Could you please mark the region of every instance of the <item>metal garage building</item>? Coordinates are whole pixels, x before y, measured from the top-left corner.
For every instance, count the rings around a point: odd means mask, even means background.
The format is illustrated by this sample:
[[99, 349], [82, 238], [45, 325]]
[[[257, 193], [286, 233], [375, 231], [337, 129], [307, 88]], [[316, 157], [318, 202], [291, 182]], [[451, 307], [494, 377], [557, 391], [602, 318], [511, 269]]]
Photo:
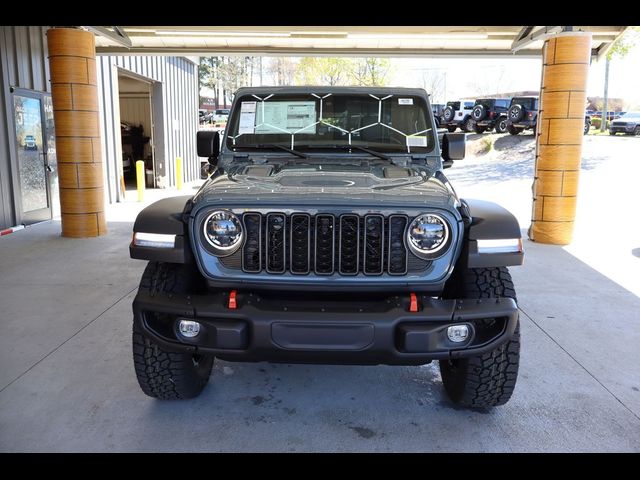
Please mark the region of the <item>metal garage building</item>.
[[[145, 152], [153, 158], [148, 186], [167, 187], [175, 184], [174, 160], [177, 155], [184, 159], [184, 181], [191, 181], [199, 178], [199, 164], [195, 150], [198, 110], [198, 72], [197, 57], [173, 56], [125, 56], [103, 55], [97, 57], [96, 66], [100, 119], [100, 128], [105, 200], [111, 203], [122, 199], [123, 148], [120, 122], [126, 120], [136, 123], [147, 123], [144, 135], [150, 138]], [[60, 213], [58, 189], [59, 185], [51, 96], [50, 68], [47, 56], [47, 27], [0, 26], [0, 196], [0, 229], [24, 223], [28, 224], [52, 218]], [[27, 138], [32, 135], [35, 139], [35, 149]], [[44, 165], [51, 166], [49, 173]]]

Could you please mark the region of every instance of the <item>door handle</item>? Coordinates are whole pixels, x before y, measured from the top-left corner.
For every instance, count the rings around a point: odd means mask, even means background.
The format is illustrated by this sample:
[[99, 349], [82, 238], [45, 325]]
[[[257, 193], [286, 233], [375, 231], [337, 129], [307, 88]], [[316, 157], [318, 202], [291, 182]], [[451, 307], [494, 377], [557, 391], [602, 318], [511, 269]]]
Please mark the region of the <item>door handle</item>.
[[53, 171], [53, 166], [52, 168], [49, 164], [45, 165], [45, 170], [46, 168], [47, 172], [52, 173]]

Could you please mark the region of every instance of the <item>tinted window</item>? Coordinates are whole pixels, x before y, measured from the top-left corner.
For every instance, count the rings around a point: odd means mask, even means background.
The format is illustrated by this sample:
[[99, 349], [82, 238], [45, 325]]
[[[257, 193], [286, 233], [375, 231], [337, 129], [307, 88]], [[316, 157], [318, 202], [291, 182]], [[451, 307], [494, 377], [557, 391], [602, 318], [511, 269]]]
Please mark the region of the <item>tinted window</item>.
[[460, 106], [460, 102], [449, 102], [448, 101], [447, 106], [451, 106], [454, 110], [459, 110]]
[[267, 99], [258, 100], [252, 95], [242, 96], [236, 103], [227, 135], [227, 147], [233, 150], [265, 144], [276, 144], [294, 148], [329, 147], [335, 145], [354, 145], [367, 146], [376, 150], [391, 152], [426, 152], [433, 148], [433, 134], [425, 100], [421, 97], [402, 95], [385, 95], [383, 100], [372, 95], [358, 94], [307, 94], [287, 93], [270, 95]]
[[509, 107], [510, 101], [511, 100], [505, 99], [498, 99], [495, 101], [495, 105], [496, 107], [505, 108], [505, 109]]

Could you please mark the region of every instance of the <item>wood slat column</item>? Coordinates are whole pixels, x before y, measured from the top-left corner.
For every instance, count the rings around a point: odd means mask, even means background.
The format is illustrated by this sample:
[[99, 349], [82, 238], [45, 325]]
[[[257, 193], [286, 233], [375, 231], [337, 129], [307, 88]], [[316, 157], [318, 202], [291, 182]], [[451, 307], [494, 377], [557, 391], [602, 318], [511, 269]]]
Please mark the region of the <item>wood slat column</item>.
[[95, 50], [95, 39], [93, 33], [71, 28], [55, 28], [47, 30], [47, 36], [56, 138], [62, 226], [62, 237], [94, 237], [107, 233], [104, 211], [104, 186], [100, 142]]
[[533, 203], [532, 222], [529, 232], [530, 239], [541, 243], [565, 245], [571, 242], [576, 208], [586, 102], [586, 92], [591, 51], [591, 34], [582, 32], [564, 32], [546, 41], [543, 48], [543, 68], [537, 131], [535, 173], [533, 188]]

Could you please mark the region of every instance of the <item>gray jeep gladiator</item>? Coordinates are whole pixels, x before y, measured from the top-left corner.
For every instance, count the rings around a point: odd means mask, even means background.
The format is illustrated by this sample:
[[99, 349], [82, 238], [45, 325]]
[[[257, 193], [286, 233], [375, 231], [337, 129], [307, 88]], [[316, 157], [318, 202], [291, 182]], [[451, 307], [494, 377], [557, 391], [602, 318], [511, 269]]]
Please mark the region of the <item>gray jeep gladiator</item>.
[[166, 198], [146, 207], [135, 220], [130, 257], [148, 261], [133, 306], [133, 360], [139, 384], [147, 395], [162, 399], [195, 398], [208, 382], [215, 357], [228, 361], [377, 365], [422, 365], [438, 359], [444, 388], [453, 403], [482, 409], [506, 403], [516, 384], [520, 351], [519, 320], [515, 290], [507, 267], [523, 264], [521, 233], [517, 220], [503, 207], [484, 201], [459, 198], [442, 170], [464, 158], [465, 134], [444, 134], [439, 142], [427, 93], [421, 89], [364, 87], [258, 87], [237, 90], [223, 138], [215, 131], [198, 131], [198, 155], [209, 158], [210, 176], [195, 195]]

